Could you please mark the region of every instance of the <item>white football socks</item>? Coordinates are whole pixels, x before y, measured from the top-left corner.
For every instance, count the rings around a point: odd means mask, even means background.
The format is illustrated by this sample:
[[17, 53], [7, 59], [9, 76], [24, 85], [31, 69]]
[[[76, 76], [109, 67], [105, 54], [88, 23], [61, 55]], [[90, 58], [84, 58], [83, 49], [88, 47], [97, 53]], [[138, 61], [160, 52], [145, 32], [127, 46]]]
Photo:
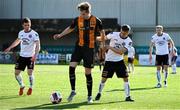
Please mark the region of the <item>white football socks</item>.
[[172, 72], [175, 73], [176, 73], [176, 64], [173, 64], [172, 67]]
[[160, 70], [157, 70], [157, 77], [158, 83], [161, 83], [161, 79]]
[[23, 79], [21, 74], [17, 75], [15, 75], [15, 77], [20, 87], [20, 88], [24, 87]]
[[124, 88], [126, 97], [129, 97], [130, 95], [130, 89], [129, 82], [124, 82]]
[[131, 64], [132, 68], [132, 73], [134, 73], [134, 64]]
[[169, 72], [164, 71], [164, 81], [167, 81], [168, 73]]
[[130, 72], [131, 71], [130, 66], [131, 68], [131, 64], [129, 62], [128, 67], [128, 72]]
[[29, 75], [29, 78], [30, 88], [32, 88], [34, 83], [34, 75]]

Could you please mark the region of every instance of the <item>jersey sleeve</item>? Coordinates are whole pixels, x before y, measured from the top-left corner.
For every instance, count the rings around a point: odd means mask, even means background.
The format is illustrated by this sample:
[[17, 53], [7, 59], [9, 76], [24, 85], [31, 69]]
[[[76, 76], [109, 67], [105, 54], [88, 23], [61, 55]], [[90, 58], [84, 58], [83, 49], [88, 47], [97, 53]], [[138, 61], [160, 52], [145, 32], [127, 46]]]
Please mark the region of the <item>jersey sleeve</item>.
[[72, 20], [70, 27], [72, 29], [74, 29], [78, 24], [78, 17], [76, 17], [76, 18]]
[[166, 34], [166, 39], [167, 41], [171, 40], [171, 36], [170, 38], [169, 34]]
[[153, 37], [152, 35], [151, 42], [154, 43], [155, 43], [154, 35]]
[[135, 48], [133, 46], [133, 52], [135, 55]]
[[97, 28], [100, 32], [103, 28], [102, 21], [98, 18], [96, 18], [97, 26]]
[[36, 33], [34, 35], [34, 41], [39, 41], [39, 35], [40, 34]]
[[177, 54], [177, 49], [178, 48], [174, 47], [174, 50]]
[[124, 46], [128, 51], [132, 45], [132, 41], [133, 40], [129, 39], [128, 42], [127, 41]]
[[113, 37], [113, 32], [109, 33], [107, 36], [106, 34], [107, 39], [112, 39]]
[[21, 35], [19, 31], [18, 35], [18, 39], [21, 39]]

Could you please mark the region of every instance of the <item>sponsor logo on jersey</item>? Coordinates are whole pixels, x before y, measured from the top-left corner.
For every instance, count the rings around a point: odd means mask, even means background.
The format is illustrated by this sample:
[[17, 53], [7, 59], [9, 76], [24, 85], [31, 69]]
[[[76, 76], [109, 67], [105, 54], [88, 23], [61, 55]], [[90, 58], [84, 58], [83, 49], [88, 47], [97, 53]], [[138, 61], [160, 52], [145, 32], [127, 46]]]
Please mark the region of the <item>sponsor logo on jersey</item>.
[[27, 38], [22, 38], [22, 44], [25, 45], [29, 45], [29, 41], [31, 41]]
[[165, 43], [165, 41], [159, 41], [156, 43], [160, 46], [164, 45]]

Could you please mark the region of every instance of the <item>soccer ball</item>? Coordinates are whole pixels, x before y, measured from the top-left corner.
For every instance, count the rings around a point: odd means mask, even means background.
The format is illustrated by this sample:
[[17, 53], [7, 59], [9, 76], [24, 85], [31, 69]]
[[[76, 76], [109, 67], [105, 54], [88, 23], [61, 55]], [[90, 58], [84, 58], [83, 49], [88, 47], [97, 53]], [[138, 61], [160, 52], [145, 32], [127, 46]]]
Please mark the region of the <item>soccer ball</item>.
[[62, 100], [62, 95], [58, 92], [56, 91], [52, 93], [50, 97], [50, 102], [51, 100], [52, 104], [57, 104], [61, 102]]

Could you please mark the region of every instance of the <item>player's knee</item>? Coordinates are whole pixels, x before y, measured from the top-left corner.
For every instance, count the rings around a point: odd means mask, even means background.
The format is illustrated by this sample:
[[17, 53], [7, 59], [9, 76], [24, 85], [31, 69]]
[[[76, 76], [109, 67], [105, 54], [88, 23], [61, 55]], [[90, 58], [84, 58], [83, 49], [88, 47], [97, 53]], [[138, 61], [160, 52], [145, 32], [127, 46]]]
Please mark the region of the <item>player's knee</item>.
[[70, 62], [70, 67], [72, 67], [76, 68], [77, 64], [77, 62]]
[[91, 74], [91, 70], [93, 69], [90, 68], [85, 68], [85, 74], [87, 75]]
[[73, 67], [69, 66], [69, 74], [75, 74], [75, 67]]
[[28, 74], [30, 77], [33, 73], [32, 72], [28, 72]]
[[124, 82], [128, 82], [128, 77], [124, 78], [123, 77]]
[[160, 72], [161, 66], [157, 66], [157, 70], [159, 70]]
[[108, 78], [104, 78], [104, 76], [101, 81], [101, 83], [105, 83], [107, 79]]
[[16, 76], [20, 74], [21, 71], [19, 70], [15, 70], [15, 74]]
[[167, 73], [168, 69], [167, 68], [164, 69]]
[[17, 76], [21, 73], [16, 73], [15, 71], [15, 76]]
[[167, 71], [168, 71], [168, 66], [164, 66], [164, 70]]
[[28, 69], [28, 72], [27, 72], [30, 77], [33, 73], [33, 70], [32, 69]]

